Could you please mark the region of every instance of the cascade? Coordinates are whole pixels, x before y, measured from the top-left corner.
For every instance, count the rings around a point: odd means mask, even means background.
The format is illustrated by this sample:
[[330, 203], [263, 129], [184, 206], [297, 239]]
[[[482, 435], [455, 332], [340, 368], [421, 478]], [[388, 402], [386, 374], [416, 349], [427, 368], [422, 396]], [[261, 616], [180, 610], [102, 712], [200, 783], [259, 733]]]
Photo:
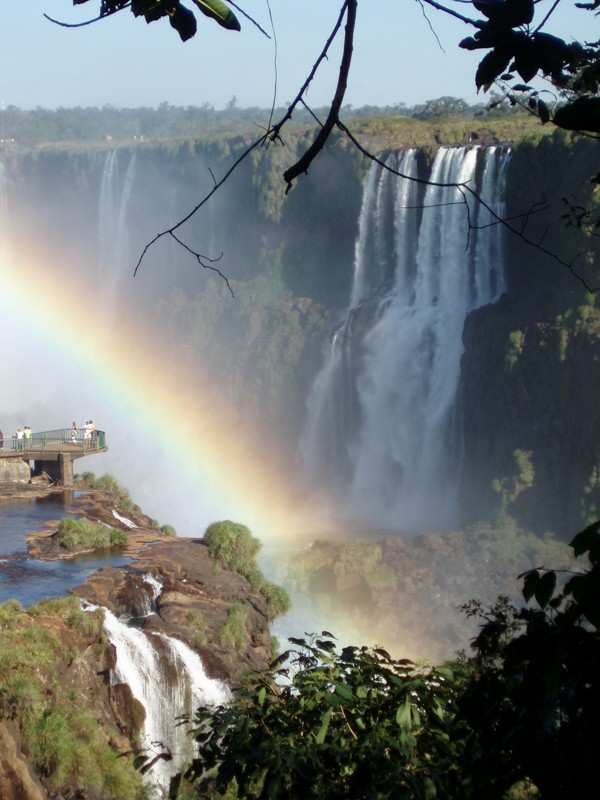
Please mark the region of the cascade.
[[228, 703], [232, 695], [224, 683], [207, 677], [200, 656], [184, 643], [163, 633], [148, 633], [138, 628], [130, 626], [105, 609], [104, 625], [109, 639], [116, 649], [117, 663], [111, 674], [111, 684], [125, 683], [129, 685], [134, 696], [144, 707], [146, 712], [142, 746], [156, 753], [167, 747], [173, 756], [173, 761], [159, 760], [150, 771], [150, 778], [161, 789], [167, 789], [170, 778], [192, 753], [192, 742], [186, 731], [186, 726], [177, 725], [177, 717], [192, 713], [201, 704], [216, 705]]
[[98, 250], [97, 248], [99, 290], [104, 299], [113, 301], [118, 278], [124, 268], [128, 266], [129, 250], [129, 238], [126, 214], [130, 199], [135, 175], [136, 151], [131, 155], [123, 179], [119, 167], [119, 156], [116, 150], [111, 150], [106, 155], [101, 177], [98, 202]]
[[[474, 309], [496, 300], [504, 290], [502, 231], [482, 205], [444, 184], [465, 182], [501, 216], [499, 193], [505, 148], [442, 148], [436, 153], [424, 193], [415, 181], [400, 180], [377, 164], [372, 166], [365, 184], [355, 251], [354, 278], [349, 305], [325, 352], [323, 364], [307, 401], [307, 421], [300, 448], [305, 473], [316, 483], [333, 484], [338, 505], [351, 520], [403, 529], [448, 528], [458, 524], [457, 500], [461, 462], [460, 414], [456, 402], [462, 350], [462, 332], [466, 316]], [[409, 151], [388, 157], [387, 165], [408, 176], [417, 175], [416, 152]]]

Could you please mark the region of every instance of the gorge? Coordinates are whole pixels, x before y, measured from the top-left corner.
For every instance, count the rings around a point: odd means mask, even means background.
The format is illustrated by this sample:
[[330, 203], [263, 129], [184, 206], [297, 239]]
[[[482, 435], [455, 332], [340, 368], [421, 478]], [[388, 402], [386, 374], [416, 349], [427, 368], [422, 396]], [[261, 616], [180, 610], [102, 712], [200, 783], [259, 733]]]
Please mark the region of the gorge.
[[[252, 157], [181, 233], [182, 237], [226, 276], [232, 289], [167, 236], [146, 254], [135, 279], [132, 266], [155, 233], [182, 217], [211, 185], [211, 170], [225, 169], [245, 145], [240, 136], [168, 145], [158, 143], [78, 152], [65, 146], [5, 155], [2, 171], [2, 209], [6, 299], [3, 330], [17, 341], [6, 355], [6, 375], [19, 375], [19, 381], [7, 381], [2, 410], [4, 431], [36, 418], [39, 430], [98, 415], [111, 440], [105, 468], [134, 488], [146, 511], [196, 533], [214, 518], [244, 519], [260, 537], [272, 537], [283, 520], [288, 530], [347, 524], [394, 530], [451, 529], [507, 513], [529, 529], [564, 536], [596, 514], [598, 449], [572, 420], [584, 418], [593, 430], [598, 415], [577, 392], [578, 413], [562, 414], [573, 376], [585, 374], [590, 397], [597, 378], [593, 348], [596, 320], [594, 297], [565, 269], [503, 228], [477, 219], [478, 205], [473, 203], [469, 231], [465, 206], [446, 207], [452, 222], [442, 221], [435, 186], [425, 195], [420, 184], [378, 178], [374, 167], [361, 193], [364, 168], [357, 154], [338, 140], [284, 203], [277, 170], [287, 152], [275, 147]], [[394, 150], [420, 178], [436, 177], [438, 169], [461, 169], [498, 211], [566, 260], [594, 245], [562, 221], [563, 196], [586, 200], [586, 176], [592, 167], [590, 146], [555, 135], [516, 144], [510, 158], [500, 146], [491, 149], [483, 172], [485, 148], [457, 149]], [[421, 333], [398, 333], [400, 316], [432, 318]], [[342, 357], [326, 354], [343, 336], [355, 339], [355, 351]], [[419, 349], [411, 335], [442, 341], [447, 352]], [[575, 263], [593, 287], [595, 271], [589, 254]], [[427, 391], [412, 372], [420, 358], [431, 385]], [[536, 475], [529, 485], [518, 477], [525, 459]], [[331, 372], [347, 371], [350, 358], [354, 365], [336, 390]], [[395, 362], [398, 378], [387, 367], [399, 347], [408, 360]], [[460, 271], [462, 251], [470, 261], [468, 273]], [[532, 378], [531, 361], [547, 386]], [[438, 285], [437, 266], [449, 285]], [[162, 476], [158, 494], [152, 470]], [[302, 146], [302, 135], [287, 147]]]
[[[396, 179], [337, 139], [285, 201], [278, 174], [288, 150], [275, 147], [253, 155], [180, 236], [228, 279], [229, 284], [166, 236], [147, 252], [134, 279], [133, 268], [146, 243], [188, 211], [245, 147], [244, 136], [91, 148], [49, 146], [32, 152], [6, 152], [2, 157], [0, 215], [5, 302], [1, 325], [8, 348], [0, 424], [6, 433], [25, 423], [44, 430], [94, 417], [109, 436], [104, 468], [132, 490], [146, 513], [174, 524], [184, 537], [199, 537], [212, 520], [227, 518], [246, 523], [265, 544], [264, 569], [278, 579], [278, 557], [300, 551], [296, 573], [280, 573], [297, 597], [318, 595], [316, 620], [341, 609], [375, 636], [414, 648], [425, 623], [444, 655], [465, 642], [435, 617], [473, 590], [489, 596], [507, 576], [497, 559], [504, 533], [527, 541], [528, 563], [507, 556], [512, 576], [534, 564], [538, 551], [528, 538], [552, 533], [562, 540], [595, 518], [600, 497], [600, 445], [596, 443], [599, 316], [594, 297], [573, 274], [487, 216], [483, 207], [435, 184], [466, 181], [496, 213], [567, 262], [582, 251], [576, 270], [593, 287], [598, 276], [588, 236], [565, 222], [563, 197], [589, 202], [594, 151], [586, 141], [555, 135], [504, 143], [488, 131], [486, 145], [469, 142], [472, 132], [456, 141], [437, 143], [398, 142], [384, 152], [385, 163], [430, 185]], [[103, 605], [92, 578], [84, 598]], [[469, 589], [453, 580], [460, 569], [469, 574]], [[345, 563], [356, 538], [368, 542]], [[302, 147], [302, 133], [286, 147]]]

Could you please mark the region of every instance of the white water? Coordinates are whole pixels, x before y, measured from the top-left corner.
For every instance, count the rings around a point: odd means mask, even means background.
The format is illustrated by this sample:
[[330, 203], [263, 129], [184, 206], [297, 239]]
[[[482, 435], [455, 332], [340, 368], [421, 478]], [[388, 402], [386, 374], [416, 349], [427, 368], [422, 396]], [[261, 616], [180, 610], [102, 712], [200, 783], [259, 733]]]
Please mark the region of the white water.
[[[301, 447], [305, 471], [315, 483], [337, 484], [337, 501], [345, 519], [401, 529], [450, 528], [458, 522], [458, 493], [461, 463], [461, 427], [456, 401], [459, 384], [463, 326], [469, 312], [498, 298], [504, 288], [501, 225], [488, 226], [492, 218], [475, 202], [469, 201], [472, 228], [470, 232], [463, 198], [456, 189], [428, 185], [421, 200], [417, 183], [396, 179], [374, 164], [366, 181], [355, 253], [354, 283], [346, 316], [333, 336], [307, 402], [307, 424]], [[495, 194], [500, 182], [501, 154], [494, 148], [440, 148], [435, 158], [429, 179], [435, 184], [467, 182], [502, 216], [502, 209]], [[406, 174], [416, 174], [415, 153], [402, 154], [396, 169]], [[385, 219], [393, 202], [393, 226]]]
[[181, 641], [160, 633], [147, 633], [140, 629], [129, 626], [105, 609], [105, 630], [117, 653], [116, 667], [111, 673], [111, 684], [125, 683], [129, 685], [135, 698], [142, 703], [146, 711], [142, 745], [152, 753], [161, 752], [165, 747], [173, 756], [173, 761], [159, 760], [150, 773], [151, 781], [162, 789], [167, 788], [170, 778], [192, 753], [192, 743], [185, 726], [176, 726], [177, 717], [192, 713], [200, 705], [218, 705], [230, 702], [231, 694], [225, 683], [208, 678], [199, 655]]

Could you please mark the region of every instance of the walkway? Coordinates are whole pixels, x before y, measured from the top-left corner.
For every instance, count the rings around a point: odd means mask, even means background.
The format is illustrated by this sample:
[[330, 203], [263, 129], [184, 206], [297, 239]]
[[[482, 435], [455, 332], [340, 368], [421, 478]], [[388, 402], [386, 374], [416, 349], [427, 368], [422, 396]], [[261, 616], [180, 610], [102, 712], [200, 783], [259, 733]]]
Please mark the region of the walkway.
[[31, 437], [19, 439], [15, 436], [0, 440], [0, 459], [19, 458], [27, 462], [34, 462], [32, 476], [45, 472], [53, 479], [68, 487], [73, 484], [73, 461], [77, 458], [108, 451], [105, 431], [96, 430], [87, 439], [83, 430], [77, 431], [77, 435], [74, 439], [70, 428], [61, 429], [32, 433]]

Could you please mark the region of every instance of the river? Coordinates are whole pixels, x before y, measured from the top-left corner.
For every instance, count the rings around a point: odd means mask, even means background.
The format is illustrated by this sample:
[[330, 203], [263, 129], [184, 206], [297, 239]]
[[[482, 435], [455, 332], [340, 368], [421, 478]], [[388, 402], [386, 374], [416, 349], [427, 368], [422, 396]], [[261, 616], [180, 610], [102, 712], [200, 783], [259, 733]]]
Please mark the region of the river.
[[9, 501], [0, 504], [0, 603], [15, 598], [24, 608], [43, 599], [64, 596], [69, 588], [75, 587], [84, 581], [91, 572], [103, 566], [124, 566], [132, 560], [122, 554], [100, 553], [47, 562], [41, 561], [28, 555], [26, 537], [51, 521], [59, 520], [70, 513], [70, 503], [56, 496]]

